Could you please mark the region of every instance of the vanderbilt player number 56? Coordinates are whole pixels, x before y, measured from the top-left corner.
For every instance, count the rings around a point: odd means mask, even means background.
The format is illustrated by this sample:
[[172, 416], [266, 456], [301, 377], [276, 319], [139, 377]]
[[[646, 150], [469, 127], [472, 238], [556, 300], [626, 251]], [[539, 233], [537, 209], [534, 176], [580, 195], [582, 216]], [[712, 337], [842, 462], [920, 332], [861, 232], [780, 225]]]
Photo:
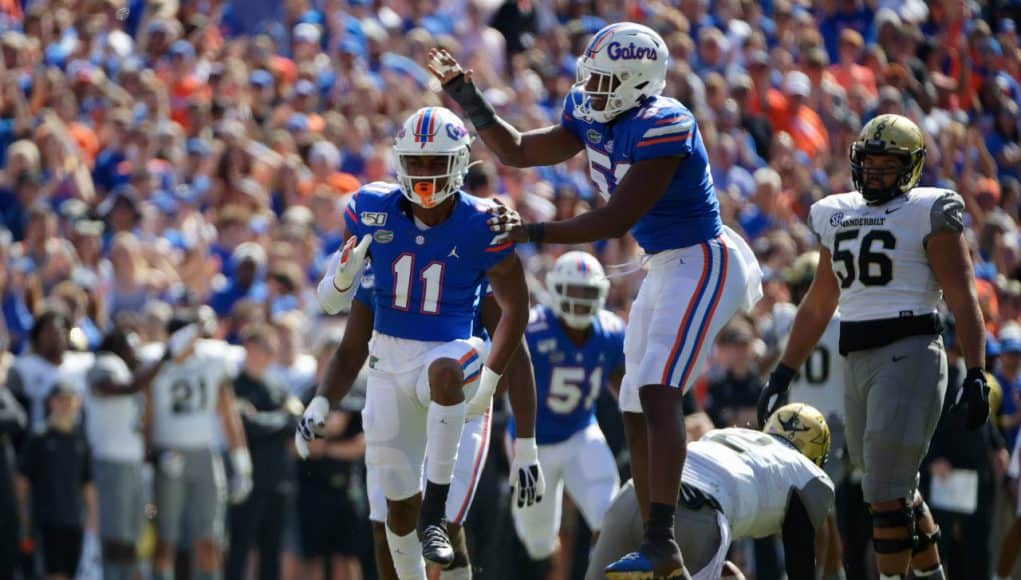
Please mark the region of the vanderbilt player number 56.
[[810, 209], [810, 224], [821, 244], [818, 272], [797, 313], [786, 350], [759, 401], [760, 421], [774, 409], [828, 324], [838, 304], [841, 313], [839, 350], [846, 355], [845, 380], [846, 439], [851, 461], [864, 470], [863, 493], [872, 514], [876, 557], [881, 578], [905, 578], [910, 567], [918, 578], [944, 578], [934, 541], [939, 531], [916, 487], [917, 471], [938, 421], [947, 388], [947, 362], [940, 335], [941, 325], [936, 311], [942, 295], [957, 321], [957, 334], [969, 372], [961, 390], [953, 394], [955, 408], [967, 411], [967, 424], [972, 430], [984, 424], [989, 411], [985, 374], [983, 322], [977, 301], [971, 260], [963, 234], [963, 200], [955, 191], [917, 186], [925, 161], [924, 137], [917, 125], [901, 115], [881, 115], [867, 123], [852, 146], [850, 160], [855, 191], [821, 199]]

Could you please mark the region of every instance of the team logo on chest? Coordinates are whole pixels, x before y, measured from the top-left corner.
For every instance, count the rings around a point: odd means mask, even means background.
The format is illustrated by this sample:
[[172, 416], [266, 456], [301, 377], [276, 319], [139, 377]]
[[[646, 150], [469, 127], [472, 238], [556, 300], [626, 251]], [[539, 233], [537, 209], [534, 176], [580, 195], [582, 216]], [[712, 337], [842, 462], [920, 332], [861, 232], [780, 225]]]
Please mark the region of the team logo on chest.
[[835, 228], [844, 227], [877, 226], [881, 226], [885, 224], [885, 216], [875, 216], [865, 215], [846, 217], [843, 212], [836, 212], [830, 216], [829, 222], [831, 226]]
[[587, 139], [594, 144], [599, 144], [602, 140], [602, 136], [597, 130], [593, 129], [589, 129], [586, 134]]
[[394, 239], [394, 235], [393, 231], [380, 229], [374, 232], [373, 236], [374, 240], [378, 243], [384, 244], [389, 243]]

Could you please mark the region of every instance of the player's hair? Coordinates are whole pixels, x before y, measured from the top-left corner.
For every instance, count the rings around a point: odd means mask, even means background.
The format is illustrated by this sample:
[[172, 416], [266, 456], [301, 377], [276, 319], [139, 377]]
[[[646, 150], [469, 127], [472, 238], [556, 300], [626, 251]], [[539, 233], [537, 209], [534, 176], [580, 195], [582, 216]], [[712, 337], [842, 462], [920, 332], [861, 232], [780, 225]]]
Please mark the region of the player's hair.
[[69, 319], [65, 311], [52, 305], [42, 312], [36, 319], [30, 331], [29, 337], [30, 343], [33, 347], [38, 347], [42, 329], [47, 325], [54, 322], [63, 322], [65, 326], [70, 326]]

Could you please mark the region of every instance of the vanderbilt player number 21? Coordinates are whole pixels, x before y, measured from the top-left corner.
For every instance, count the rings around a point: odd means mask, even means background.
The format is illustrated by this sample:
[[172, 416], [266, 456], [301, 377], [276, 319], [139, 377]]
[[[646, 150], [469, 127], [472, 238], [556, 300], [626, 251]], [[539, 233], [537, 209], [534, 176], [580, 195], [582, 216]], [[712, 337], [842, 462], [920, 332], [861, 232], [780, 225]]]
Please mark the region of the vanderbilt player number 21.
[[852, 462], [864, 470], [863, 491], [873, 518], [873, 539], [880, 576], [884, 579], [905, 578], [910, 567], [918, 578], [944, 578], [935, 542], [939, 531], [917, 489], [917, 472], [939, 418], [947, 387], [947, 362], [940, 335], [941, 325], [936, 311], [942, 295], [957, 321], [957, 333], [969, 371], [961, 391], [953, 394], [955, 407], [967, 411], [968, 428], [981, 427], [989, 412], [984, 372], [984, 338], [982, 318], [977, 301], [971, 261], [963, 233], [963, 199], [955, 192], [940, 188], [916, 187], [925, 161], [924, 137], [911, 120], [897, 115], [881, 115], [866, 124], [852, 147], [850, 160], [855, 191], [825, 198], [812, 205], [809, 221], [821, 244], [818, 272], [798, 310], [786, 349], [759, 401], [760, 421], [773, 410], [829, 323], [838, 303], [841, 315], [839, 349], [846, 357], [844, 398], [847, 446]]

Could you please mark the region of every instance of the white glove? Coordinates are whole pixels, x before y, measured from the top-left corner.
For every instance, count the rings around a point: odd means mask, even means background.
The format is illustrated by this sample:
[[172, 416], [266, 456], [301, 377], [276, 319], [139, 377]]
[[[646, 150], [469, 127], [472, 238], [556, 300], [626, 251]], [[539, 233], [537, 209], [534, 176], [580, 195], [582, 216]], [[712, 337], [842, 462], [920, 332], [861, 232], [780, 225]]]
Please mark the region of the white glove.
[[355, 236], [348, 239], [341, 251], [340, 263], [334, 276], [334, 287], [341, 292], [345, 292], [351, 288], [356, 278], [363, 270], [368, 249], [372, 241], [372, 235], [365, 234], [355, 247]]
[[253, 487], [252, 474], [253, 467], [248, 448], [242, 447], [232, 450], [230, 455], [233, 471], [229, 486], [229, 498], [231, 503], [236, 505], [245, 501], [251, 492]]
[[466, 418], [471, 418], [482, 416], [488, 410], [498, 384], [502, 376], [496, 373], [487, 366], [483, 366], [478, 387], [474, 395], [466, 404]]
[[534, 438], [516, 438], [514, 445], [514, 455], [510, 470], [510, 480], [512, 501], [515, 497], [518, 508], [529, 507], [540, 502], [545, 491], [545, 479], [537, 455], [538, 451], [536, 443]]
[[190, 324], [175, 331], [167, 340], [167, 353], [171, 359], [176, 359], [190, 347], [199, 337], [200, 328], [198, 324]]
[[317, 297], [321, 307], [327, 314], [335, 314], [349, 308], [358, 288], [364, 269], [366, 256], [372, 237], [366, 234], [356, 246], [354, 235], [349, 239], [335, 257], [331, 258], [326, 274], [317, 286]]
[[309, 404], [298, 424], [295, 436], [295, 447], [300, 457], [305, 460], [309, 455], [308, 442], [321, 437], [329, 410], [329, 402], [324, 396], [316, 396]]

